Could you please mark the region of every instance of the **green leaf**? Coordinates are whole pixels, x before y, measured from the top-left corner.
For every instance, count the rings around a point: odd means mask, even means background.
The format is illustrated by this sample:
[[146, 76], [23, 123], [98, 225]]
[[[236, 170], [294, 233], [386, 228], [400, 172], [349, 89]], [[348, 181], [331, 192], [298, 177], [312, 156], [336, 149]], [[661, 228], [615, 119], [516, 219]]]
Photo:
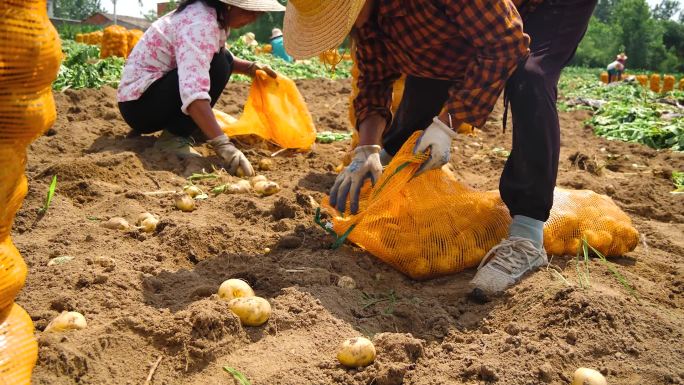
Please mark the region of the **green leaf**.
[[240, 385], [251, 385], [251, 382], [247, 379], [245, 375], [236, 369], [228, 366], [224, 366], [223, 369], [227, 372], [231, 374], [239, 384]]
[[55, 192], [57, 181], [57, 175], [54, 175], [53, 177], [50, 185], [48, 191], [44, 204], [39, 210], [39, 214], [45, 214], [48, 210], [53, 199]]

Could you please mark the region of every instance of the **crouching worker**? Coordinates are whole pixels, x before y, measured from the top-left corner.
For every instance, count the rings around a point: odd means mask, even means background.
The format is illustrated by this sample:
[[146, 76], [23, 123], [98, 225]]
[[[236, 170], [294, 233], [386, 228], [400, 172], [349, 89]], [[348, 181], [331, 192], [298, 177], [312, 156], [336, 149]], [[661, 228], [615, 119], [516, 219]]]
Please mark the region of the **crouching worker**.
[[231, 174], [236, 174], [240, 168], [245, 175], [253, 175], [254, 171], [246, 156], [236, 148], [222, 131], [213, 113], [212, 109], [226, 86], [232, 73], [254, 76], [257, 70], [263, 70], [271, 76], [276, 77], [276, 73], [266, 66], [236, 58], [223, 47], [231, 28], [240, 28], [255, 21], [264, 12], [286, 10], [277, 0], [182, 0], [175, 11], [154, 22], [134, 48], [126, 63], [118, 91], [118, 99], [120, 112], [135, 134], [147, 134], [163, 131], [154, 148], [183, 157], [198, 157], [202, 156], [191, 146], [191, 133], [199, 128]]
[[607, 70], [609, 77], [608, 83], [622, 80], [622, 76], [625, 70], [625, 63], [628, 57], [624, 53], [620, 53], [622, 54], [617, 55], [616, 60], [607, 66]]

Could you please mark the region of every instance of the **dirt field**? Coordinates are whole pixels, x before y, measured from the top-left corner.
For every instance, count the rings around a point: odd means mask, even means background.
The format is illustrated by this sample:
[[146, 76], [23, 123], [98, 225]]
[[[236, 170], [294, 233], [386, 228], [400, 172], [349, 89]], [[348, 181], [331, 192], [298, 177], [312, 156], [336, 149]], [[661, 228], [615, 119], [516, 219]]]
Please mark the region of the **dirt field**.
[[[585, 188], [610, 195], [632, 217], [644, 240], [634, 252], [611, 262], [636, 288], [637, 298], [629, 294], [597, 259], [591, 262], [591, 289], [579, 288], [573, 258], [556, 258], [551, 262], [561, 268], [567, 284], [546, 270], [536, 273], [505, 294], [483, 305], [467, 300], [468, 284], [474, 270], [426, 282], [414, 282], [351, 245], [335, 251], [326, 249], [332, 240], [314, 224], [310, 197], [319, 202], [334, 181], [334, 168], [348, 143], [318, 145], [311, 154], [275, 157], [276, 168], [264, 174], [283, 185], [283, 192], [265, 199], [252, 195], [221, 195], [202, 202], [194, 213], [177, 212], [170, 195], [144, 195], [145, 192], [180, 189], [191, 172], [210, 168], [215, 156], [195, 163], [162, 157], [152, 149], [153, 137], [126, 138], [127, 128], [115, 107], [115, 89], [71, 91], [56, 95], [59, 117], [53, 129], [30, 146], [27, 170], [31, 189], [14, 225], [14, 240], [30, 267], [27, 284], [17, 299], [34, 319], [41, 350], [33, 384], [143, 384], [152, 364], [161, 356], [152, 384], [234, 384], [232, 377], [221, 369], [227, 365], [242, 371], [255, 385], [394, 384], [567, 384], [577, 366], [601, 369], [611, 385], [684, 384], [684, 196], [671, 194], [671, 170], [684, 170], [684, 154], [652, 150], [639, 145], [611, 142], [596, 137], [583, 125], [587, 112], [561, 113], [563, 140], [559, 186]], [[460, 178], [476, 188], [495, 189], [505, 160], [495, 148], [510, 148], [510, 132], [501, 132], [501, 107], [497, 107], [487, 127], [475, 138], [459, 136], [453, 162]], [[214, 294], [221, 282], [230, 277], [245, 278], [274, 308], [273, 317], [265, 327], [243, 328]], [[320, 130], [346, 130], [349, 83], [320, 80], [298, 82]], [[379, 355], [374, 365], [362, 370], [343, 370], [334, 357], [341, 340], [363, 334], [373, 336]], [[160, 215], [162, 223], [156, 234], [126, 233], [104, 229], [99, 222], [118, 215], [132, 221], [144, 210]], [[76, 310], [88, 317], [88, 329], [64, 334], [42, 334], [49, 320], [63, 310]], [[237, 116], [246, 98], [248, 86], [230, 84], [218, 107]], [[44, 218], [37, 214], [53, 174], [59, 175], [56, 198]], [[246, 150], [252, 161], [271, 155], [271, 150]], [[356, 289], [337, 286], [340, 276], [353, 277]], [[48, 266], [49, 260], [63, 256], [74, 257], [69, 263]]]

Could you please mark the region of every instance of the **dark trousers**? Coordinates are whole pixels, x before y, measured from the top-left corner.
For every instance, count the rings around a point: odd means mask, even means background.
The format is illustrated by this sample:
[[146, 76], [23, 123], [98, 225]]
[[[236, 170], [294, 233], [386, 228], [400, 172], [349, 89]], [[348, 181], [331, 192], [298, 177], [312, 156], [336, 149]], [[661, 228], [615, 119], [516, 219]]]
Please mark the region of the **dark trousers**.
[[[174, 69], [153, 83], [138, 100], [119, 102], [119, 108], [123, 118], [135, 133], [148, 134], [165, 129], [178, 136], [190, 136], [198, 127], [191, 117], [181, 111], [182, 102], [180, 96], [178, 70]], [[211, 99], [210, 104], [214, 106], [228, 82], [233, 69], [233, 57], [227, 50], [221, 49], [212, 59], [209, 73], [210, 77], [210, 87], [209, 94]]]
[[[523, 215], [542, 221], [547, 221], [552, 204], [557, 175], [560, 146], [560, 130], [556, 105], [558, 83], [561, 71], [572, 57], [585, 32], [597, 0], [547, 0], [534, 11], [524, 16], [524, 30], [531, 37], [530, 56], [520, 64], [508, 81], [506, 87], [511, 106], [513, 122], [513, 144], [511, 154], [507, 161], [500, 180], [500, 193], [512, 215]], [[448, 81], [420, 78], [407, 76], [403, 98], [388, 132], [384, 135], [383, 146], [388, 153], [394, 155], [413, 132], [426, 129], [448, 99], [448, 91], [452, 83]]]

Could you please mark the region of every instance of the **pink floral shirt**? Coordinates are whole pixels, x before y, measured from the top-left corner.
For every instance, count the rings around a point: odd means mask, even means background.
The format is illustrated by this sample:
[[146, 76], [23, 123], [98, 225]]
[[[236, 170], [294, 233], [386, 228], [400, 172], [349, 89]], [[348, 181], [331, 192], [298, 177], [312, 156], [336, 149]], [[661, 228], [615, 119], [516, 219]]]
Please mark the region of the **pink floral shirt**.
[[151, 84], [173, 70], [178, 68], [179, 86], [182, 103], [181, 109], [186, 115], [188, 106], [196, 100], [210, 100], [210, 79], [209, 72], [212, 58], [225, 43], [227, 31], [221, 30], [217, 22], [216, 11], [202, 2], [195, 2], [179, 13], [171, 13], [159, 19], [152, 24], [130, 54], [124, 69], [118, 91], [118, 101], [123, 102], [139, 99]]

